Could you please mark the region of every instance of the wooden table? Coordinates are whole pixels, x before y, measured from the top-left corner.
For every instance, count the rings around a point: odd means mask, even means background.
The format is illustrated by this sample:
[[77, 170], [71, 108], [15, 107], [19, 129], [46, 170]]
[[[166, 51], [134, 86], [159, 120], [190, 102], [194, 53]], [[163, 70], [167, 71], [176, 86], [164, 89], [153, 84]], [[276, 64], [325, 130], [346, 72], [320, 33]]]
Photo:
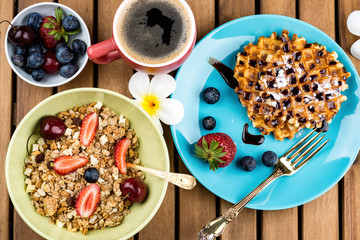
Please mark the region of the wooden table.
[[[302, 239], [307, 240], [360, 239], [360, 163], [355, 163], [341, 181], [325, 194], [312, 202], [295, 208], [278, 211], [260, 211], [245, 209], [223, 234], [222, 239], [246, 239], [283, 240]], [[6, 189], [4, 168], [6, 151], [12, 133], [25, 114], [41, 101], [55, 93], [78, 87], [94, 87], [110, 89], [130, 97], [128, 89], [128, 81], [134, 71], [120, 60], [111, 64], [98, 66], [89, 62], [81, 74], [72, 82], [56, 88], [40, 88], [28, 84], [15, 75], [7, 63], [4, 51], [4, 39], [7, 25], [0, 25], [0, 77], [1, 81], [0, 90], [1, 121], [0, 136], [0, 152], [2, 167], [0, 171], [0, 239], [28, 239], [35, 240], [41, 238], [26, 225], [13, 208]], [[204, 0], [187, 0], [194, 12], [197, 24], [198, 40], [214, 28], [233, 19], [255, 14], [280, 14], [301, 19], [321, 29], [334, 39], [348, 52], [351, 45], [357, 38], [349, 33], [346, 27], [346, 18], [352, 11], [360, 9], [360, 0]], [[169, 185], [167, 193], [161, 207], [151, 222], [132, 239], [144, 240], [195, 239], [200, 227], [231, 205], [227, 201], [221, 200], [199, 184], [194, 190], [188, 191]], [[111, 23], [116, 10], [122, 0], [58, 0], [58, 2], [71, 7], [83, 17], [92, 36], [92, 42], [98, 42], [111, 37]], [[36, 0], [0, 0], [0, 19], [11, 19], [24, 8], [40, 1]], [[176, 152], [168, 126], [164, 134], [169, 149], [172, 171], [188, 173], [187, 169]], [[360, 61], [351, 57], [356, 67], [360, 71]]]

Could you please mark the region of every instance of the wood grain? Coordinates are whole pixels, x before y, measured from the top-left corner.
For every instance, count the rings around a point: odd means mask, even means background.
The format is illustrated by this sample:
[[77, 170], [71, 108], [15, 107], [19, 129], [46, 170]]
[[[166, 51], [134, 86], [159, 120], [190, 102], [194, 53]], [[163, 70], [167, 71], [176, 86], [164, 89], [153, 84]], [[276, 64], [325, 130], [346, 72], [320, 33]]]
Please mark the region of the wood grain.
[[[54, 89], [50, 88], [42, 88], [31, 85], [27, 83], [18, 77], [17, 78], [17, 93], [16, 102], [17, 106], [16, 109], [16, 124], [18, 124], [25, 115], [29, 111], [37, 104], [46, 98], [52, 95]], [[29, 239], [35, 240], [38, 239], [43, 239], [37, 234], [31, 230], [16, 212], [14, 209], [14, 213], [13, 233], [14, 239], [23, 239], [25, 235]], [[44, 2], [46, 1], [26, 0], [18, 0], [18, 11], [20, 11], [26, 7], [39, 2]]]
[[[229, 224], [222, 236], [222, 239], [245, 239], [249, 240], [257, 238], [257, 227], [256, 210], [250, 209], [244, 209], [235, 220], [233, 220], [231, 224]], [[219, 25], [223, 24], [234, 19], [246, 16], [255, 14], [255, 1], [251, 1], [245, 0], [235, 1], [231, 4], [226, 0], [219, 0], [218, 15], [219, 13]], [[220, 200], [220, 213], [222, 213], [227, 209], [233, 205], [233, 204], [221, 199]]]
[[[116, 61], [105, 65], [98, 65], [98, 87], [113, 90], [125, 95], [131, 97], [130, 93], [128, 89], [128, 82], [130, 78], [133, 74], [133, 69], [129, 67], [126, 63], [121, 60]], [[99, 1], [98, 8], [98, 17], [99, 21], [98, 32], [98, 40], [103, 41], [112, 37], [112, 23], [117, 9], [122, 1], [114, 0], [110, 0], [108, 1]]]
[[[195, 239], [199, 231], [208, 221], [216, 216], [216, 205], [215, 196], [212, 194], [199, 183], [198, 183], [196, 187], [191, 191], [180, 189], [179, 192], [179, 224], [178, 228], [179, 235], [178, 239], [182, 240]], [[200, 1], [196, 0], [187, 0], [194, 14], [197, 27], [197, 40], [199, 40], [215, 27], [215, 1], [213, 0]], [[190, 174], [188, 170], [179, 157], [179, 172]]]
[[264, 1], [260, 1], [260, 13], [263, 14], [275, 14], [288, 16], [296, 18], [296, 0], [262, 0]]
[[[344, 240], [360, 239], [360, 192], [360, 165], [359, 161], [360, 157], [359, 154], [355, 162], [343, 179], [342, 192], [342, 236]], [[339, 29], [339, 34], [340, 44], [349, 56], [356, 68], [359, 73], [360, 71], [360, 60], [357, 59], [351, 56], [349, 50], [351, 46], [359, 37], [351, 34], [348, 30], [346, 25], [346, 21], [348, 16], [352, 11], [360, 9], [360, 2], [357, 0], [340, 0], [338, 3]], [[349, 81], [354, 81], [354, 78], [350, 78]]]
[[[303, 237], [305, 239], [315, 239], [319, 240], [324, 239], [339, 239], [339, 212], [338, 189], [338, 185], [332, 188], [332, 189], [322, 196], [308, 203], [303, 206], [303, 217], [302, 221]], [[300, 0], [299, 5], [299, 13], [300, 19], [309, 23], [320, 29], [326, 33], [335, 40], [335, 2], [332, 0], [320, 1]]]
[[[59, 3], [63, 4], [71, 8], [75, 11], [82, 17], [86, 24], [93, 40], [94, 10], [94, 0], [75, 0], [77, 1], [69, 0], [59, 0]], [[80, 74], [74, 79], [70, 82], [64, 85], [59, 86], [58, 89], [59, 92], [64, 90], [76, 88], [81, 87], [93, 87], [94, 81], [94, 64], [89, 60], [87, 64]]]
[[[0, 166], [0, 200], [1, 198], [0, 207], [0, 222], [4, 223], [0, 225], [0, 239], [9, 239], [11, 231], [12, 231], [9, 219], [10, 219], [10, 205], [9, 197], [6, 186], [5, 175], [5, 161], [7, 148], [12, 130], [12, 119], [11, 117], [13, 109], [12, 110], [13, 104], [12, 103], [13, 99], [12, 92], [12, 72], [5, 55], [5, 47], [4, 45], [6, 32], [8, 28], [8, 24], [0, 24], [0, 42], [1, 40], [0, 49], [0, 77], [1, 81], [0, 96], [0, 110], [2, 115], [7, 117], [2, 117], [2, 126], [0, 129]], [[14, 6], [14, 1], [7, 1], [2, 3], [2, 7], [0, 9], [0, 15], [3, 19], [7, 19], [9, 20], [13, 18]]]
[[[262, 220], [261, 218], [262, 226], [261, 233], [262, 239], [267, 240], [297, 239], [298, 235], [298, 208], [289, 209], [278, 211], [262, 211]], [[295, 0], [262, 0], [260, 6], [260, 14], [274, 14], [285, 15], [291, 17], [296, 17], [296, 4]], [[283, 227], [286, 226], [286, 228]]]

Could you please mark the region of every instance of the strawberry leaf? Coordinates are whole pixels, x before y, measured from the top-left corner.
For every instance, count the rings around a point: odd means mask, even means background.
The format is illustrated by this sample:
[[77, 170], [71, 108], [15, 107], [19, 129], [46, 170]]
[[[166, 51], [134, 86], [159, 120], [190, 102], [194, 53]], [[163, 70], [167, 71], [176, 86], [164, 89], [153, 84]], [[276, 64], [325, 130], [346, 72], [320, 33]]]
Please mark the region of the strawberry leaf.
[[68, 37], [65, 33], [63, 36], [63, 38], [64, 38], [67, 43], [68, 41]]
[[54, 35], [58, 32], [55, 30], [53, 30], [49, 32], [48, 35]]
[[74, 35], [78, 33], [79, 31], [80, 33], [80, 29], [76, 30], [77, 31], [64, 32], [68, 35]]
[[54, 36], [54, 40], [57, 41], [59, 41], [61, 38], [61, 34], [57, 32]]
[[49, 22], [54, 24], [55, 22], [53, 18], [46, 18]]
[[202, 145], [203, 149], [206, 150], [208, 149], [208, 145], [205, 139], [206, 138], [203, 138]]
[[50, 23], [45, 23], [43, 26], [48, 29], [53, 29], [55, 27], [54, 24]]
[[219, 142], [217, 142], [214, 140], [213, 139], [210, 145], [210, 150], [213, 151], [219, 146]]
[[55, 16], [57, 20], [58, 24], [59, 23], [62, 21], [63, 17], [63, 12], [61, 8], [59, 6], [55, 11]]

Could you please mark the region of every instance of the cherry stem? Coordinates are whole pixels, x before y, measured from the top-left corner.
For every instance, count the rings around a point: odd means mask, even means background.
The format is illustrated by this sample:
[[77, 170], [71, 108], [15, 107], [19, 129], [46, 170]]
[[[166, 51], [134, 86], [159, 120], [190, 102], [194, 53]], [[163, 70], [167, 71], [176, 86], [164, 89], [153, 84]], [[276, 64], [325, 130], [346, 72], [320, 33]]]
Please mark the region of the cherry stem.
[[7, 20], [4, 20], [0, 21], [0, 25], [1, 24], [4, 22], [8, 22], [6, 23], [10, 24], [14, 31], [17, 29], [12, 25], [13, 24], [9, 21]]
[[28, 154], [29, 157], [30, 155], [30, 153], [28, 145], [29, 145], [29, 142], [31, 138], [35, 133], [39, 131], [39, 129], [36, 130], [28, 137], [26, 145], [26, 151]]

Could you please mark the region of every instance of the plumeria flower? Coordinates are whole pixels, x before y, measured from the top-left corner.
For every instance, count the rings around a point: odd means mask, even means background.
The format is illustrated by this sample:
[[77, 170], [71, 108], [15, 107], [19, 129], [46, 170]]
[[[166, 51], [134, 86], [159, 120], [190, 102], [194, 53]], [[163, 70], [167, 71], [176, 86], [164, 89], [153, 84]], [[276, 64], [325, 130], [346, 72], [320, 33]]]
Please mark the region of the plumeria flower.
[[175, 99], [166, 98], [175, 91], [176, 87], [176, 83], [175, 79], [171, 76], [167, 74], [162, 74], [154, 76], [151, 81], [148, 75], [141, 72], [136, 72], [131, 78], [129, 82], [129, 88], [130, 92], [135, 99], [144, 109], [148, 113], [159, 128], [163, 134], [163, 130], [160, 121], [168, 125], [174, 125], [180, 122], [184, 115], [184, 108], [181, 102]]
[[[360, 36], [360, 11], [354, 11], [348, 16], [347, 23], [348, 30], [353, 34], [357, 36]], [[359, 39], [351, 46], [350, 51], [353, 56], [358, 59], [360, 59], [360, 39]]]

